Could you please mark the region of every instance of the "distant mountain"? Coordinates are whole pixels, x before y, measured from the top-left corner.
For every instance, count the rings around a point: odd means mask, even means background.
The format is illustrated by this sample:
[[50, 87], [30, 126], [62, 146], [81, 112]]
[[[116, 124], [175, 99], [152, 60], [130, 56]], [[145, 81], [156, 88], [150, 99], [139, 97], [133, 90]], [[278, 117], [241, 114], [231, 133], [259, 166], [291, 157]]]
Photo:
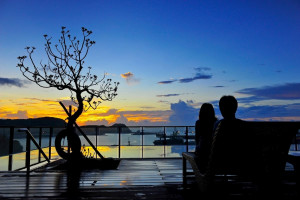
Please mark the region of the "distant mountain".
[[[116, 123], [111, 126], [99, 125], [101, 126], [96, 125], [92, 125], [82, 126], [85, 127], [94, 127], [98, 126], [99, 128], [99, 132], [100, 134], [111, 133], [119, 133], [119, 129], [117, 128], [121, 127], [121, 132], [124, 133], [132, 133], [132, 132], [129, 127], [128, 127], [124, 124], [120, 123]], [[91, 133], [87, 132], [85, 133], [88, 135], [94, 135], [94, 134], [93, 130]]]
[[125, 124], [119, 123], [115, 123], [117, 124], [114, 124], [110, 127], [121, 127], [121, 131], [124, 133], [131, 133], [132, 132]]
[[[1, 134], [0, 135], [0, 147], [1, 145], [0, 152], [0, 157], [3, 156], [5, 156], [9, 154], [9, 139], [7, 135]], [[11, 153], [18, 153], [23, 151], [23, 147], [20, 143], [19, 141], [15, 140], [13, 140], [13, 152]]]
[[21, 119], [0, 119], [0, 126], [9, 126], [26, 127], [64, 127], [66, 126], [66, 122], [63, 120], [58, 118], [48, 117], [42, 117], [44, 118], [39, 118]]

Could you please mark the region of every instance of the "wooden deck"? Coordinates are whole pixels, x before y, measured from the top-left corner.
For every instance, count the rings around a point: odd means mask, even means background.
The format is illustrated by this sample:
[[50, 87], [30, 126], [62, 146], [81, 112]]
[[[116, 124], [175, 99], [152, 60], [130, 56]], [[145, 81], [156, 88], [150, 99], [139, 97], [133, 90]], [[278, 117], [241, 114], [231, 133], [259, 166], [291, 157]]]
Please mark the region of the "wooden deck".
[[[27, 177], [26, 172], [0, 172], [0, 199], [127, 199], [171, 199], [204, 199], [204, 195], [198, 193], [193, 177], [189, 178], [188, 183], [185, 187], [182, 184], [182, 159], [123, 159], [117, 170], [86, 170], [79, 172], [68, 172], [64, 170], [56, 170], [51, 168], [57, 164], [55, 163], [45, 168], [41, 168], [32, 172]], [[216, 194], [224, 199], [256, 199], [256, 188], [247, 183], [231, 184], [226, 184], [226, 189], [222, 185]], [[287, 171], [281, 193], [283, 199], [298, 199], [297, 192], [293, 172], [291, 165], [286, 166]]]

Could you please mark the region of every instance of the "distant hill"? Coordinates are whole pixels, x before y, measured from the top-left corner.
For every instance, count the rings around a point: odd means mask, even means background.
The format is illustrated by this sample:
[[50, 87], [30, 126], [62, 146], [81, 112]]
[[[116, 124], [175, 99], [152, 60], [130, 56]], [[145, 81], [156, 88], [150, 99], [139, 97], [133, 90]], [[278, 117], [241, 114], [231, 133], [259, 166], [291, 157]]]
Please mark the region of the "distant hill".
[[[0, 135], [0, 147], [1, 145], [0, 152], [0, 156], [5, 156], [9, 154], [9, 139], [7, 135], [1, 134]], [[13, 142], [13, 153], [18, 153], [23, 151], [23, 147], [20, 143], [19, 141], [15, 140]]]
[[115, 123], [117, 124], [114, 124], [110, 127], [121, 127], [122, 129], [123, 134], [124, 132], [127, 133], [131, 133], [132, 132], [125, 124], [119, 123]]
[[[99, 125], [101, 126], [95, 125], [87, 125], [82, 127], [93, 127], [98, 126], [99, 128], [99, 132], [100, 134], [109, 133], [119, 133], [119, 132], [118, 128], [121, 127], [121, 132], [124, 133], [132, 133], [131, 129], [124, 124], [120, 123], [116, 123], [111, 126]], [[86, 132], [87, 135], [94, 134], [94, 132], [90, 133]]]
[[0, 119], [0, 126], [9, 126], [26, 127], [64, 127], [66, 126], [66, 122], [63, 120], [58, 118], [48, 117], [42, 117], [44, 118], [39, 118], [21, 119]]

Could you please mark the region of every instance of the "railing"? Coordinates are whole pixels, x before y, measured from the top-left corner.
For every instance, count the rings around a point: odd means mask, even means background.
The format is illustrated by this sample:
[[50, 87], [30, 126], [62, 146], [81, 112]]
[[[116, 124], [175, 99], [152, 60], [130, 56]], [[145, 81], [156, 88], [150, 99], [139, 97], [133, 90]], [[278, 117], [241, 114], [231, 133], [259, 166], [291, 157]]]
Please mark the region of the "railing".
[[[195, 126], [142, 126], [117, 127], [84, 126], [80, 128], [89, 138], [104, 157], [123, 158], [180, 158], [182, 152], [195, 150]], [[56, 136], [64, 127], [27, 127], [38, 142], [39, 149], [33, 145], [31, 145], [32, 141], [23, 133], [18, 132], [19, 127], [9, 127], [1, 126], [0, 131], [0, 171], [11, 171], [28, 169], [33, 166], [48, 161], [41, 155], [45, 154], [51, 161], [59, 158], [54, 147], [54, 140]], [[83, 136], [81, 139], [83, 148], [82, 151], [87, 157], [99, 157], [89, 144]], [[291, 146], [291, 150], [296, 151], [300, 149], [299, 140], [300, 136], [299, 131]], [[25, 164], [30, 162], [30, 166]], [[8, 142], [3, 142], [5, 140]]]
[[38, 143], [37, 143], [35, 139], [31, 133], [27, 128], [22, 128], [17, 131], [21, 132], [25, 132], [27, 137], [26, 138], [26, 161], [25, 165], [27, 169], [27, 172], [29, 172], [30, 168], [30, 142], [31, 140], [37, 149], [38, 147], [39, 152], [40, 152], [49, 164], [50, 160], [45, 153]]
[[[46, 161], [50, 161], [53, 149], [52, 145], [53, 128], [37, 127], [28, 127], [20, 130], [21, 127], [5, 126], [0, 126], [0, 171], [10, 171], [28, 169], [33, 166]], [[29, 130], [34, 133], [35, 134], [30, 134]]]

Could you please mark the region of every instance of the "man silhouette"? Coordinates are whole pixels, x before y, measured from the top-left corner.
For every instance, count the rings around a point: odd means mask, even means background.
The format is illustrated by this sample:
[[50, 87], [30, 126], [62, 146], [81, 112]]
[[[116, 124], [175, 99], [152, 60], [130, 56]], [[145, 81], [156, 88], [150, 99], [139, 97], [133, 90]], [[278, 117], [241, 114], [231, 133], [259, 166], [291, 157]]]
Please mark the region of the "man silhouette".
[[269, 169], [272, 164], [272, 160], [265, 160], [260, 144], [261, 141], [256, 141], [257, 137], [252, 137], [254, 133], [251, 130], [251, 126], [248, 126], [247, 122], [236, 118], [235, 114], [238, 107], [238, 101], [232, 96], [222, 96], [219, 102], [219, 108], [223, 117], [224, 118], [216, 122], [210, 157], [207, 170], [207, 174], [214, 174], [218, 172], [221, 172], [225, 174], [242, 174], [256, 180], [254, 181], [258, 184], [258, 188], [262, 193], [270, 194], [278, 192], [280, 187], [278, 179], [279, 175], [274, 173], [275, 170]]
[[[240, 161], [244, 156], [242, 151], [245, 138], [244, 130], [243, 129], [245, 123], [242, 119], [237, 119], [235, 115], [238, 107], [238, 103], [234, 96], [229, 95], [225, 95], [220, 98], [219, 103], [219, 108], [222, 115], [224, 118], [216, 122], [215, 127], [214, 135], [212, 145], [211, 160], [212, 162], [209, 164], [211, 169], [217, 169], [219, 165], [222, 169], [227, 168], [229, 171], [230, 169], [239, 168], [238, 166], [244, 163]], [[216, 159], [219, 162], [214, 162]]]
[[238, 103], [234, 96], [228, 95], [224, 95], [226, 96], [222, 96], [219, 101], [219, 108], [223, 117], [223, 119], [218, 121], [217, 125], [222, 121], [224, 120], [229, 121], [233, 121], [240, 122], [241, 120], [236, 118], [236, 116], [235, 115], [238, 107]]

